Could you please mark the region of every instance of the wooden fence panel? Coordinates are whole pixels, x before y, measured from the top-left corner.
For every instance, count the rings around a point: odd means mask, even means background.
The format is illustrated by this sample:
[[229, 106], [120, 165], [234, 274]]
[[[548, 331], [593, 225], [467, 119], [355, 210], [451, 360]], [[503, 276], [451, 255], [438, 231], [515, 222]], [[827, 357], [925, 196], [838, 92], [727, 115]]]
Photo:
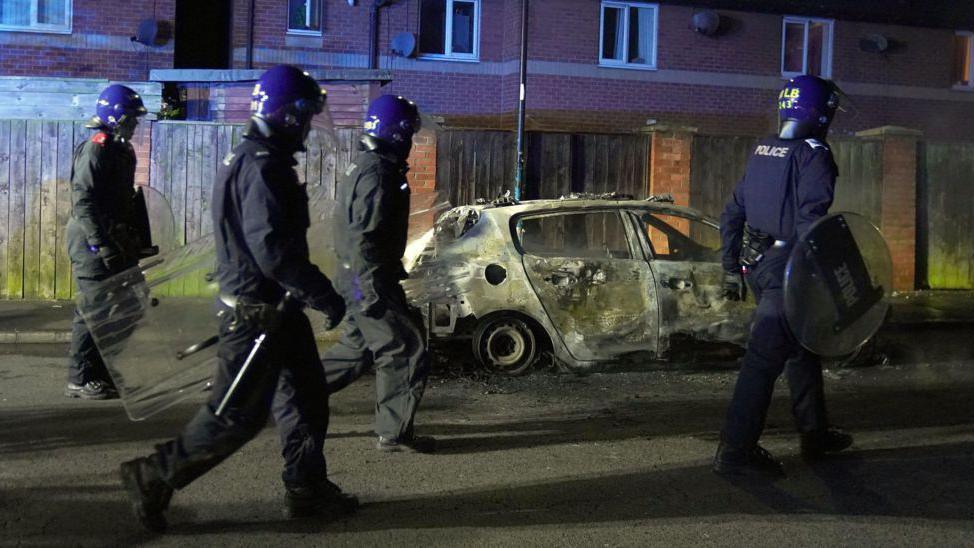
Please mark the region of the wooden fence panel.
[[971, 191], [974, 186], [974, 143], [928, 143], [920, 148], [920, 198], [917, 205], [920, 222], [917, 227], [919, 240], [918, 253], [919, 279], [934, 289], [974, 289], [974, 195]]
[[[622, 192], [642, 197], [646, 195], [649, 140], [645, 135], [619, 135], [528, 133], [526, 137], [526, 173], [522, 191], [524, 199], [554, 198], [574, 192], [602, 193], [607, 192]], [[454, 205], [471, 204], [480, 198], [491, 199], [513, 188], [516, 157], [516, 134], [499, 131], [445, 130], [437, 135], [437, 189]]]
[[10, 237], [9, 211], [11, 192], [11, 164], [14, 159], [11, 155], [12, 151], [12, 122], [8, 120], [0, 120], [0, 233], [0, 283], [0, 296], [6, 297], [9, 290], [7, 284], [7, 270], [8, 248]]
[[71, 189], [70, 180], [74, 149], [77, 144], [75, 138], [76, 125], [81, 125], [71, 121], [59, 121], [57, 129], [56, 205], [56, 209], [54, 222], [56, 233], [56, 253], [54, 267], [54, 298], [61, 299], [70, 299], [73, 294], [72, 268], [67, 250], [66, 226], [71, 216]]
[[23, 120], [15, 120], [11, 122], [10, 153], [10, 191], [8, 233], [8, 252], [6, 265], [7, 297], [12, 298], [24, 298], [24, 239], [26, 226], [25, 207], [27, 148], [27, 123]]
[[830, 142], [839, 175], [836, 182], [835, 198], [830, 212], [852, 211], [863, 215], [878, 227], [881, 223], [882, 182], [883, 170], [883, 151], [882, 142], [877, 140], [849, 139], [835, 139]]
[[748, 159], [757, 142], [756, 138], [748, 137], [708, 136], [698, 135], [693, 137], [691, 166], [690, 205], [713, 218], [718, 218], [739, 179], [743, 176]]
[[38, 292], [39, 296], [49, 300], [55, 297], [55, 278], [56, 258], [58, 254], [57, 237], [57, 212], [58, 142], [58, 122], [43, 122], [42, 131], [40, 205], [40, 246]]

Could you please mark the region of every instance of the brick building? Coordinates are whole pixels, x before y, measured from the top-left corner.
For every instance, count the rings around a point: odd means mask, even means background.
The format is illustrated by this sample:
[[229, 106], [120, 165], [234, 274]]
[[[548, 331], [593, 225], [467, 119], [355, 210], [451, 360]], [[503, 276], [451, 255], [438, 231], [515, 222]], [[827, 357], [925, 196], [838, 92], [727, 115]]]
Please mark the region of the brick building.
[[[773, 125], [768, 110], [786, 74], [807, 70], [833, 77], [855, 100], [855, 112], [838, 118], [836, 130], [847, 133], [888, 124], [920, 129], [928, 137], [974, 139], [974, 88], [970, 79], [974, 7], [966, 3], [942, 2], [819, 1], [673, 0], [650, 2], [607, 0], [533, 0], [529, 7], [528, 128], [538, 130], [627, 132], [655, 124], [692, 126], [706, 133], [762, 134]], [[3, 6], [35, 6], [58, 25], [0, 13], [0, 75], [36, 75], [148, 80], [153, 69], [194, 68], [229, 69], [260, 68], [288, 61], [309, 69], [369, 69], [371, 0], [217, 0], [202, 2], [171, 0], [3, 0]], [[511, 128], [517, 103], [521, 0], [399, 0], [377, 10], [377, 47], [374, 67], [391, 73], [391, 83], [385, 90], [414, 97], [425, 111], [442, 116], [453, 126]], [[142, 19], [159, 20], [158, 45], [146, 45], [130, 40]], [[693, 18], [707, 9], [720, 16], [716, 33], [694, 31]], [[416, 40], [413, 56], [394, 55], [392, 41], [406, 32]]]
[[[647, 192], [672, 192], [680, 203], [692, 203], [704, 180], [698, 135], [756, 136], [774, 128], [773, 100], [787, 76], [808, 71], [835, 79], [853, 100], [852, 108], [838, 117], [833, 134], [882, 142], [871, 171], [853, 172], [850, 189], [872, 176], [876, 219], [894, 250], [898, 286], [974, 287], [974, 239], [951, 227], [970, 226], [968, 182], [958, 167], [974, 148], [974, 3], [949, 1], [911, 2], [904, 0], [694, 0], [531, 0], [529, 13], [527, 127], [534, 132], [649, 134], [644, 177], [635, 183]], [[445, 127], [512, 130], [517, 107], [522, 2], [515, 0], [0, 0], [0, 77], [52, 77], [164, 82], [188, 99], [190, 119], [235, 123], [246, 118], [250, 87], [262, 68], [288, 62], [309, 70], [331, 90], [333, 116], [345, 126], [356, 126], [369, 99], [380, 93], [400, 93], [416, 100], [425, 112], [442, 117]], [[449, 157], [437, 148], [437, 135], [427, 131], [418, 137], [409, 178], [417, 190], [442, 189], [438, 160]], [[140, 182], [154, 184], [146, 168], [157, 125], [143, 127]], [[550, 159], [572, 167], [569, 188], [576, 188], [574, 151]], [[953, 278], [936, 272], [958, 261], [971, 267]], [[148, 20], [157, 32], [147, 35], [137, 29]], [[528, 184], [540, 188], [529, 165]], [[728, 167], [720, 168], [723, 180], [734, 178]]]

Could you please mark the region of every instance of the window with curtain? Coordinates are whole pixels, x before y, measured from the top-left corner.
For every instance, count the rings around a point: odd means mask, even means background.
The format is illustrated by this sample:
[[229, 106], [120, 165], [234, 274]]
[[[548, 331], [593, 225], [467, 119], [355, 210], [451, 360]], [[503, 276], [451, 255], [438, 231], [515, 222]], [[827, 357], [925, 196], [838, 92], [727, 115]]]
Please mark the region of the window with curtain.
[[421, 57], [472, 60], [479, 59], [480, 0], [420, 0], [419, 51]]
[[291, 34], [297, 34], [320, 35], [322, 31], [321, 20], [322, 22], [322, 0], [289, 0], [288, 5], [288, 25], [287, 32]]
[[658, 5], [639, 2], [626, 2], [604, 1], [601, 4], [601, 39], [600, 64], [610, 66], [619, 66], [637, 68], [655, 68], [658, 20]]
[[831, 78], [833, 21], [821, 19], [790, 17], [783, 18], [782, 35], [782, 56], [781, 67], [782, 75], [790, 77], [802, 74], [809, 74], [826, 78]]
[[71, 33], [71, 22], [72, 4], [71, 0], [0, 0], [0, 31], [17, 31], [40, 32]]
[[974, 89], [974, 33], [966, 31], [958, 31], [954, 37], [954, 51], [953, 82], [956, 87], [963, 88]]

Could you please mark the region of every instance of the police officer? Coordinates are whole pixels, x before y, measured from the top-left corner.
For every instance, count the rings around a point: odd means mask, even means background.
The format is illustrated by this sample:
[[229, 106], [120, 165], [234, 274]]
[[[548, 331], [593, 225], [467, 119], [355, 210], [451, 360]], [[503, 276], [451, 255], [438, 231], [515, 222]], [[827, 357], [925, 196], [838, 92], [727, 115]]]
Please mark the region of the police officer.
[[[320, 366], [312, 328], [302, 309], [306, 305], [324, 313], [328, 330], [340, 323], [346, 306], [326, 276], [310, 262], [306, 233], [309, 224], [308, 197], [293, 167], [315, 116], [326, 117], [325, 93], [310, 76], [293, 66], [281, 65], [264, 72], [255, 86], [251, 105], [252, 117], [239, 145], [224, 159], [213, 190], [212, 211], [214, 223], [221, 310], [219, 364], [210, 398], [177, 438], [160, 445], [153, 455], [123, 463], [120, 472], [136, 512], [146, 529], [162, 531], [167, 525], [163, 514], [174, 489], [181, 489], [220, 463], [257, 434], [272, 411], [280, 435], [284, 460], [285, 516], [297, 517], [323, 513], [333, 515], [352, 512], [359, 503], [327, 479], [323, 445], [329, 420], [327, 382]], [[222, 414], [216, 412], [261, 333], [268, 335]]]
[[340, 341], [326, 352], [321, 360], [332, 392], [341, 390], [374, 365], [376, 372], [376, 417], [377, 449], [388, 452], [407, 451], [427, 452], [433, 449], [433, 438], [415, 436], [414, 417], [425, 387], [429, 366], [421, 320], [408, 306], [400, 281], [407, 277], [400, 260], [405, 252], [411, 193], [405, 177], [413, 134], [420, 129], [420, 114], [414, 103], [399, 96], [384, 95], [370, 103], [360, 143], [361, 152], [347, 171], [345, 180], [338, 190], [338, 209], [340, 218], [336, 221], [335, 243], [341, 269], [338, 285], [350, 310], [345, 331]]
[[779, 96], [779, 133], [760, 142], [750, 157], [745, 174], [736, 187], [721, 216], [722, 255], [726, 296], [734, 300], [744, 298], [743, 278], [754, 293], [757, 304], [747, 348], [714, 461], [714, 471], [723, 475], [754, 474], [776, 477], [784, 474], [781, 464], [767, 451], [758, 445], [776, 380], [786, 366], [796, 423], [801, 435], [801, 451], [806, 458], [815, 458], [847, 448], [852, 442], [851, 436], [830, 427], [826, 415], [820, 358], [801, 347], [787, 327], [783, 303], [784, 269], [793, 245], [832, 205], [837, 169], [825, 137], [838, 105], [839, 91], [832, 82], [804, 74], [787, 82]]
[[[147, 113], [141, 98], [132, 88], [116, 84], [108, 87], [101, 93], [96, 105], [96, 113], [85, 126], [98, 130], [75, 149], [71, 181], [72, 189], [72, 214], [66, 229], [69, 253], [78, 290], [90, 300], [98, 300], [97, 287], [100, 282], [137, 264], [139, 248], [134, 207], [136, 156], [130, 141], [141, 117]], [[72, 398], [93, 399], [109, 399], [119, 397], [80, 311], [76, 307], [72, 328], [72, 340], [69, 353], [69, 372], [65, 395]]]

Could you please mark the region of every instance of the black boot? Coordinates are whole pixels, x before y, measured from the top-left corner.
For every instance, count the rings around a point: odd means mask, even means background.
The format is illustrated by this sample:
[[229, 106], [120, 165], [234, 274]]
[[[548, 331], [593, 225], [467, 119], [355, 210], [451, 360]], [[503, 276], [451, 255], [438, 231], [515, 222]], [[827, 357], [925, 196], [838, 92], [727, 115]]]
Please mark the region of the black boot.
[[735, 448], [721, 442], [718, 447], [713, 463], [713, 472], [725, 476], [742, 476], [746, 475], [767, 477], [772, 479], [784, 477], [785, 473], [782, 464], [778, 461], [766, 450], [758, 445], [748, 448]]
[[334, 483], [326, 479], [321, 481], [307, 484], [286, 484], [284, 516], [289, 519], [320, 515], [335, 518], [341, 517], [352, 514], [358, 509], [359, 503], [357, 497], [345, 493]]
[[143, 527], [150, 531], [160, 533], [165, 531], [167, 524], [164, 513], [168, 507], [174, 489], [161, 479], [156, 468], [149, 458], [139, 458], [120, 464], [120, 476], [129, 496], [134, 511]]
[[826, 428], [826, 429], [803, 433], [801, 435], [801, 453], [803, 457], [808, 460], [815, 460], [823, 458], [829, 454], [841, 451], [852, 445], [853, 441], [853, 437], [839, 429], [835, 428]]
[[379, 436], [376, 445], [377, 449], [384, 452], [430, 453], [435, 452], [436, 443], [435, 438], [427, 436], [413, 436], [396, 439]]

